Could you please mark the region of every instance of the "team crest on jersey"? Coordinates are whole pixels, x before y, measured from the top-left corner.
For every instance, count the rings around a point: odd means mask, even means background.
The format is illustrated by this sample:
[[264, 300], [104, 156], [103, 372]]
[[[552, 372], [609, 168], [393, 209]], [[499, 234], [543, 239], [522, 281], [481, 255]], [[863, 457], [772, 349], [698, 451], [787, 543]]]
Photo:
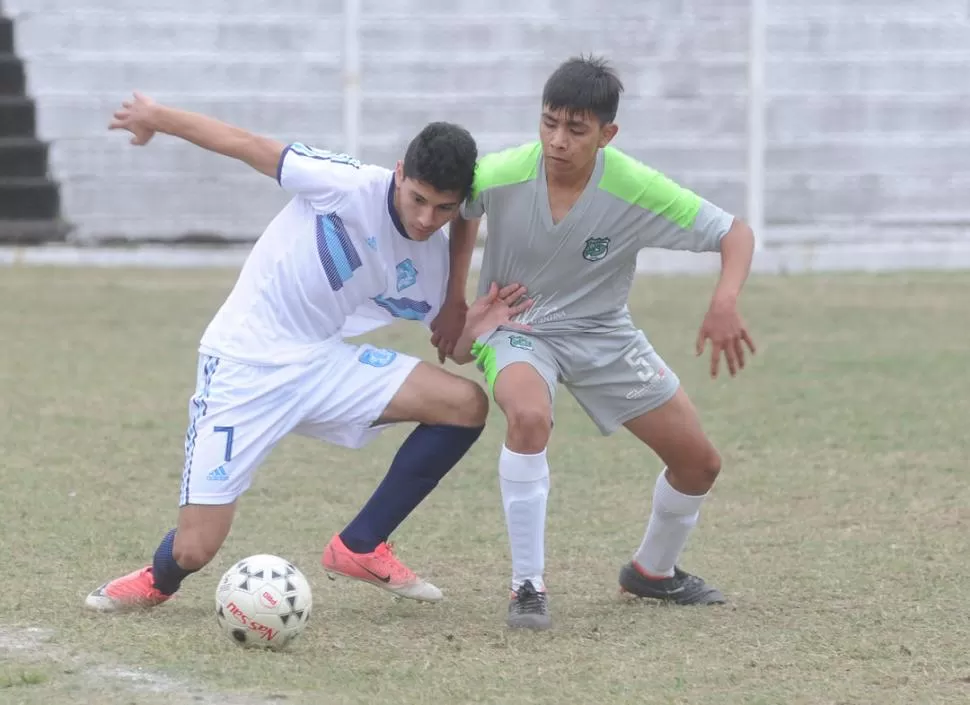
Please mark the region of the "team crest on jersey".
[[511, 335], [509, 338], [509, 344], [513, 347], [524, 350], [533, 350], [534, 348], [532, 341], [527, 337], [519, 335]]
[[366, 238], [366, 242], [369, 248], [375, 251], [378, 249], [377, 240], [375, 236], [370, 236]]
[[610, 238], [595, 238], [591, 237], [586, 240], [584, 249], [582, 255], [584, 259], [593, 262], [601, 260], [607, 255], [610, 243]]
[[396, 352], [389, 350], [377, 348], [366, 348], [360, 355], [358, 359], [361, 363], [378, 368], [385, 367], [393, 362], [397, 356]]
[[418, 273], [411, 259], [409, 258], [397, 264], [396, 268], [397, 280], [397, 291], [399, 292], [415, 284], [416, 282]]

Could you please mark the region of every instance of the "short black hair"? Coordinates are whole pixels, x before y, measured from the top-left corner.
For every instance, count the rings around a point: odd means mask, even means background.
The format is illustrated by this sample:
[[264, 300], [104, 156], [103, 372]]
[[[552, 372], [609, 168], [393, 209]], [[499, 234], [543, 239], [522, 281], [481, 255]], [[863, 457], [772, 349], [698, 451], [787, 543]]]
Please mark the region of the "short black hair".
[[439, 191], [457, 191], [463, 201], [471, 191], [478, 154], [476, 142], [466, 129], [456, 124], [444, 122], [431, 122], [409, 144], [404, 158], [403, 171], [404, 177], [422, 181]]
[[542, 94], [543, 106], [555, 110], [565, 109], [571, 112], [590, 113], [595, 116], [604, 124], [610, 123], [615, 120], [618, 109], [620, 94], [625, 90], [616, 72], [605, 58], [583, 55], [576, 57], [571, 57], [560, 65], [547, 80]]

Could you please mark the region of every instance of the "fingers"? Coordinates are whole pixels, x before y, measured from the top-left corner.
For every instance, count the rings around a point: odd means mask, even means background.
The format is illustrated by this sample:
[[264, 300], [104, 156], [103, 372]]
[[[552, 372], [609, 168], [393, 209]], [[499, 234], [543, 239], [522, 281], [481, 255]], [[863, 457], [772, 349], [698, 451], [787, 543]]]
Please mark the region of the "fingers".
[[513, 322], [510, 322], [502, 324], [503, 329], [512, 329], [524, 331], [531, 331], [533, 326], [526, 324]]
[[490, 286], [487, 294], [486, 299], [489, 304], [492, 303], [498, 299], [500, 295], [500, 291], [496, 282], [492, 282]]
[[712, 341], [712, 347], [710, 367], [710, 373], [712, 378], [716, 378], [718, 374], [718, 370], [719, 366], [721, 349], [720, 345]]
[[739, 372], [745, 368], [745, 358], [743, 346], [739, 336], [732, 341], [733, 345], [734, 356], [737, 361], [737, 369]]
[[511, 318], [521, 314], [530, 308], [534, 303], [532, 299], [527, 299], [527, 300], [518, 304], [509, 307], [509, 317]]
[[742, 329], [740, 336], [742, 340], [746, 343], [749, 349], [752, 354], [756, 354], [756, 348], [753, 342], [746, 329]]
[[520, 284], [514, 283], [504, 287], [503, 287], [499, 293], [499, 299], [509, 305], [510, 305], [526, 295], [527, 291], [526, 287]]
[[730, 376], [733, 377], [737, 374], [738, 368], [738, 362], [733, 345], [734, 341], [729, 341], [728, 343], [722, 346], [722, 348]]
[[708, 337], [705, 326], [702, 326], [699, 331], [695, 344], [695, 353], [698, 357], [703, 353], [707, 337]]

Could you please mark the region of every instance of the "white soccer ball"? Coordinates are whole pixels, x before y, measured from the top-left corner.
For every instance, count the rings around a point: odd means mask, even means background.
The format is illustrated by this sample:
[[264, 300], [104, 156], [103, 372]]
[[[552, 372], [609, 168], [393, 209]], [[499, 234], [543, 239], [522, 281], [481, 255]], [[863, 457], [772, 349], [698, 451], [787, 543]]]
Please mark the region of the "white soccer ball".
[[277, 556], [262, 554], [244, 558], [224, 573], [217, 587], [215, 596], [217, 621], [230, 639], [241, 646], [282, 650], [304, 630], [310, 615], [312, 603], [311, 589], [304, 575], [290, 562]]

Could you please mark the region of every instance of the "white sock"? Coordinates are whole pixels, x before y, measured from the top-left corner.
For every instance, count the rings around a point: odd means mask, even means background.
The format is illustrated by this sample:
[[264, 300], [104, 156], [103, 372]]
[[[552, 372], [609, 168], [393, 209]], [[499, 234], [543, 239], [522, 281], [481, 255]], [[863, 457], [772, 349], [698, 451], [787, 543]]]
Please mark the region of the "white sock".
[[536, 590], [543, 590], [544, 554], [544, 533], [549, 482], [549, 472], [545, 449], [537, 454], [521, 454], [511, 451], [503, 445], [499, 462], [500, 485], [510, 544], [513, 572], [512, 589], [517, 590], [525, 580], [531, 580]]
[[682, 553], [691, 531], [698, 521], [700, 507], [707, 495], [692, 496], [683, 494], [672, 487], [665, 476], [668, 469], [664, 468], [657, 479], [653, 497], [652, 510], [643, 541], [634, 556], [634, 560], [643, 570], [652, 575], [670, 577], [674, 575], [674, 568]]

